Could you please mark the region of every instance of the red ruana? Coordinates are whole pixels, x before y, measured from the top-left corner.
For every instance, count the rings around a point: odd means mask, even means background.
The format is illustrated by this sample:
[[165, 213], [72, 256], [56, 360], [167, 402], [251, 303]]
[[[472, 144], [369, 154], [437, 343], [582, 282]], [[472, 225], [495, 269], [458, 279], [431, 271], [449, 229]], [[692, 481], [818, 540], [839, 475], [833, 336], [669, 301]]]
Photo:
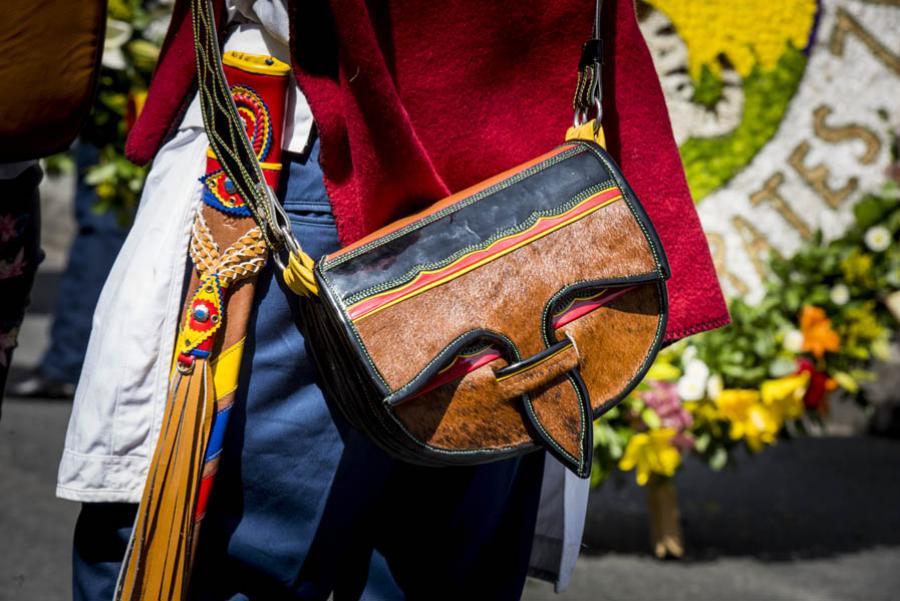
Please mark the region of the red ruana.
[[[295, 75], [313, 111], [321, 141], [321, 163], [342, 242], [349, 243], [395, 219], [540, 154], [560, 143], [572, 119], [571, 103], [581, 46], [591, 33], [594, 0], [550, 0], [535, 2], [456, 0], [425, 2], [413, 0], [367, 3], [362, 0], [290, 0], [291, 43]], [[637, 24], [632, 0], [607, 0], [603, 6], [604, 70], [604, 125], [609, 149], [651, 217], [667, 253], [672, 272], [668, 285], [671, 308], [666, 337], [669, 341], [728, 323], [728, 315], [705, 239], [687, 187], [656, 72]], [[149, 162], [174, 126], [191, 93], [195, 71], [188, 1], [178, 0], [158, 69], [143, 112], [128, 138], [127, 155], [138, 163]], [[222, 13], [223, 0], [213, 0], [218, 15]]]

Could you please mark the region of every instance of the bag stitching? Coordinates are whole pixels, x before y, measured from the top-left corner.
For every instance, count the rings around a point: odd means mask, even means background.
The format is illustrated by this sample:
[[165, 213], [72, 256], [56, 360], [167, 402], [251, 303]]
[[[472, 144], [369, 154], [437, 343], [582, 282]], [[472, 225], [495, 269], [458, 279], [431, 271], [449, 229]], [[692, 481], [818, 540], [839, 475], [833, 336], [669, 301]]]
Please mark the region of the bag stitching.
[[581, 145], [576, 145], [576, 147], [563, 151], [547, 160], [515, 174], [509, 178], [474, 194], [406, 226], [368, 243], [333, 260], [326, 258], [323, 262], [323, 270], [327, 270], [342, 264], [372, 249], [385, 244], [427, 225], [447, 215], [467, 207], [484, 198], [507, 188], [558, 163], [586, 152]]
[[[502, 238], [522, 232], [533, 226], [541, 218], [558, 216], [573, 208], [595, 193], [616, 189], [620, 192], [620, 199], [623, 195], [613, 179], [609, 179], [585, 189], [573, 196], [566, 202], [552, 209], [533, 211], [526, 220], [515, 226], [496, 232], [488, 238], [459, 250], [455, 253], [438, 261], [416, 265], [403, 274], [392, 279], [369, 287], [341, 300], [344, 304], [351, 305], [368, 297], [412, 281], [423, 271], [439, 269], [448, 265], [470, 253], [485, 249]], [[529, 246], [530, 242], [522, 247]]]

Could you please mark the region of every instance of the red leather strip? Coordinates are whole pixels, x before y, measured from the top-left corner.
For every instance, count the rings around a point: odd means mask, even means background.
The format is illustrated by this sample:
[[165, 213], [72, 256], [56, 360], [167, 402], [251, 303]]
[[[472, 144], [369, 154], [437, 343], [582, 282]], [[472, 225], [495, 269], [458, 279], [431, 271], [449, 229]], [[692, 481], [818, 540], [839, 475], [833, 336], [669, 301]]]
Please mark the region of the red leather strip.
[[554, 329], [558, 329], [579, 318], [589, 313], [631, 291], [634, 287], [626, 287], [614, 291], [593, 299], [574, 302], [565, 312], [553, 317], [552, 324]]
[[611, 188], [590, 197], [571, 210], [557, 217], [540, 219], [530, 228], [524, 231], [497, 241], [488, 248], [471, 253], [440, 270], [431, 272], [422, 272], [415, 280], [392, 291], [365, 299], [348, 308], [348, 314], [351, 320], [356, 321], [387, 305], [435, 286], [450, 280], [478, 265], [494, 259], [536, 239], [564, 223], [577, 219], [609, 203], [622, 197], [619, 188]]

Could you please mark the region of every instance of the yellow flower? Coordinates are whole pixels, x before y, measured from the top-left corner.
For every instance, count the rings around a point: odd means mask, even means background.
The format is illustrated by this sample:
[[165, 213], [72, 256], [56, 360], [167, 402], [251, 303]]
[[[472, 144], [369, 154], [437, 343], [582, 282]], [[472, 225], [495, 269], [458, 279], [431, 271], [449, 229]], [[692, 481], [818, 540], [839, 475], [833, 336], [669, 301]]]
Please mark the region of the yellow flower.
[[840, 340], [836, 332], [832, 329], [830, 319], [828, 319], [824, 310], [818, 307], [808, 305], [803, 307], [800, 317], [800, 328], [804, 338], [802, 350], [812, 353], [815, 357], [821, 359], [826, 352], [837, 352], [840, 348]]
[[707, 399], [702, 399], [698, 401], [689, 401], [684, 403], [684, 407], [694, 418], [695, 422], [699, 421], [704, 423], [713, 422], [719, 419], [718, 411], [714, 403]]
[[646, 380], [652, 380], [673, 381], [678, 379], [681, 375], [681, 370], [666, 359], [659, 358], [650, 367], [645, 377]]
[[758, 390], [735, 389], [729, 389], [723, 391], [715, 402], [722, 417], [728, 420], [730, 427], [730, 437], [734, 440], [744, 440], [753, 451], [760, 451], [764, 445], [774, 443], [783, 422], [778, 411], [761, 402], [761, 394]]
[[114, 185], [108, 182], [103, 182], [98, 184], [96, 188], [96, 192], [99, 197], [103, 199], [109, 199], [114, 197], [116, 193], [116, 189]]
[[646, 485], [651, 474], [655, 474], [668, 477], [673, 476], [681, 461], [681, 453], [670, 443], [677, 432], [671, 428], [661, 428], [656, 430], [634, 434], [628, 442], [623, 456], [619, 463], [619, 467], [622, 471], [626, 471], [637, 468], [636, 480], [639, 485]]
[[840, 267], [843, 275], [846, 282], [852, 284], [856, 283], [865, 286], [871, 286], [875, 283], [872, 277], [874, 260], [871, 254], [864, 253], [858, 249], [853, 249], [849, 255], [841, 261]]
[[135, 120], [140, 116], [145, 104], [149, 93], [145, 90], [134, 89], [129, 93], [128, 102], [131, 109], [134, 113], [134, 118]]
[[853, 357], [865, 360], [869, 358], [873, 344], [877, 340], [887, 335], [886, 329], [879, 323], [875, 314], [875, 301], [871, 301], [859, 306], [848, 309], [843, 313], [844, 323], [839, 329], [841, 338], [845, 341], [844, 347], [846, 352]]
[[729, 0], [649, 0], [649, 3], [667, 15], [688, 49], [689, 69], [691, 77], [697, 82], [704, 65], [717, 77], [721, 70], [720, 57], [725, 56], [741, 77], [747, 77], [757, 63], [765, 72], [773, 69], [789, 44], [798, 49], [806, 47], [816, 11], [816, 0], [783, 0], [777, 3], [766, 0], [744, 0], [740, 3]]
[[808, 371], [800, 374], [788, 376], [763, 382], [760, 389], [762, 402], [779, 413], [782, 420], [799, 418], [803, 413], [804, 409], [803, 398], [808, 387], [810, 376]]
[[694, 424], [692, 430], [699, 431], [709, 430], [714, 437], [721, 437], [723, 434], [723, 428], [722, 417], [712, 399], [707, 398], [697, 401], [685, 402], [684, 407], [692, 416]]

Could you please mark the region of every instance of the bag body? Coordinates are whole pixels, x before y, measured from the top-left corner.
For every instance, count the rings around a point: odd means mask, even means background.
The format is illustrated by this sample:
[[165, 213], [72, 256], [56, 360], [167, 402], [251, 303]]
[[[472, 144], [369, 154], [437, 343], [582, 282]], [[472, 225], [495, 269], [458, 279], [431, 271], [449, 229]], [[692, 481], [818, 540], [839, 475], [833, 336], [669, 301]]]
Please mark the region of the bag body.
[[[209, 0], [191, 0], [203, 120], [211, 145], [226, 175], [259, 227], [260, 235], [289, 288], [301, 296], [299, 318], [326, 392], [352, 423], [398, 459], [426, 465], [467, 465], [499, 460], [544, 447], [580, 478], [591, 474], [592, 420], [624, 397], [647, 371], [663, 341], [668, 310], [665, 280], [671, 275], [661, 244], [643, 208], [612, 159], [596, 141], [602, 141], [600, 89], [601, 44], [597, 38], [585, 43], [575, 100], [575, 124], [566, 135], [572, 140], [544, 155], [437, 202], [428, 209], [395, 222], [315, 263], [293, 236], [287, 218], [264, 179], [260, 165], [226, 84]], [[594, 34], [599, 35], [599, 4], [596, 4]]]
[[355, 425], [368, 433], [380, 446], [401, 459], [427, 465], [462, 465], [499, 460], [544, 447], [581, 478], [589, 476], [592, 451], [592, 420], [615, 405], [640, 381], [662, 344], [667, 312], [666, 281], [669, 271], [663, 249], [641, 205], [607, 152], [593, 142], [577, 140], [432, 205], [429, 209], [396, 222], [318, 261], [314, 272], [320, 293], [301, 300], [302, 321], [327, 393]]

